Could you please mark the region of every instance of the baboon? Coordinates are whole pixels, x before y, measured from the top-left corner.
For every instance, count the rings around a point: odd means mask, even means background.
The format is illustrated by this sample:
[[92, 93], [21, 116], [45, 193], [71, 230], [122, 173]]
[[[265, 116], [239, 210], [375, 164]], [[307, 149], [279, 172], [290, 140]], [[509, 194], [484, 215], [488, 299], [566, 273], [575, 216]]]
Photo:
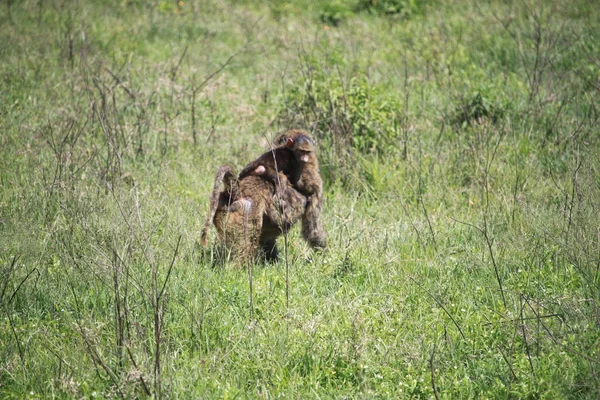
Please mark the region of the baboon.
[[302, 218], [302, 234], [305, 240], [314, 248], [326, 248], [326, 235], [322, 225], [321, 219], [323, 188], [323, 182], [319, 172], [319, 166], [315, 151], [315, 141], [308, 133], [302, 130], [290, 130], [277, 137], [274, 141], [275, 147], [271, 150], [266, 152], [243, 169], [237, 179], [241, 181], [248, 176], [260, 176], [270, 181], [278, 187], [282, 187], [281, 182], [282, 174], [286, 176], [293, 188], [297, 190], [307, 198], [306, 208]]
[[[234, 170], [228, 166], [221, 166], [217, 172], [215, 182], [210, 201], [209, 212], [203, 228], [201, 238], [203, 245], [207, 246], [207, 234], [211, 224], [215, 225], [221, 242], [227, 250], [231, 251], [231, 257], [236, 261], [243, 263], [251, 262], [255, 259], [260, 249], [267, 260], [276, 259], [278, 255], [276, 240], [282, 233], [286, 231], [301, 217], [305, 210], [306, 198], [290, 187], [286, 176], [282, 174], [279, 178], [279, 186], [258, 176], [248, 176], [236, 182]], [[221, 184], [225, 186], [224, 190], [220, 192]]]
[[[322, 205], [322, 182], [314, 149], [314, 140], [305, 131], [291, 130], [277, 137], [274, 142], [276, 147], [248, 165], [236, 179], [232, 168], [227, 166], [220, 167], [215, 178], [215, 183], [211, 196], [209, 212], [202, 231], [202, 244], [207, 246], [207, 232], [213, 222], [223, 245], [230, 251], [234, 260], [245, 262], [253, 260], [260, 249], [267, 260], [277, 259], [276, 239], [290, 228], [298, 219], [302, 218], [302, 235], [313, 248], [322, 248], [326, 246], [325, 233], [322, 227], [320, 216]], [[225, 183], [225, 190], [220, 191], [221, 183]]]

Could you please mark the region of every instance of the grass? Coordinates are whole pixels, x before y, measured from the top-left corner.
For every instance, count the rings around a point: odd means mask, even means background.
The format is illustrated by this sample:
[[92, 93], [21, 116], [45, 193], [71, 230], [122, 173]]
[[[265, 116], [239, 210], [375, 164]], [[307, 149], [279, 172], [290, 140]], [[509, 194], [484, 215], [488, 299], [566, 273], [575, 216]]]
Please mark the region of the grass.
[[[114, 1], [101, 3], [76, 0], [6, 2], [0, 9], [0, 284], [0, 398], [258, 398], [596, 398], [600, 388], [599, 371], [600, 247], [600, 143], [597, 135], [600, 71], [597, 7], [586, 1], [498, 2], [383, 1], [376, 8], [363, 1], [200, 1], [166, 2]], [[286, 288], [284, 261], [252, 267], [252, 305], [247, 271], [222, 262], [198, 243], [216, 168], [226, 162], [239, 169], [260, 154], [278, 130], [293, 126], [311, 130], [318, 139], [325, 190], [324, 220], [330, 246], [324, 252], [311, 253], [295, 229], [289, 236], [290, 283]]]

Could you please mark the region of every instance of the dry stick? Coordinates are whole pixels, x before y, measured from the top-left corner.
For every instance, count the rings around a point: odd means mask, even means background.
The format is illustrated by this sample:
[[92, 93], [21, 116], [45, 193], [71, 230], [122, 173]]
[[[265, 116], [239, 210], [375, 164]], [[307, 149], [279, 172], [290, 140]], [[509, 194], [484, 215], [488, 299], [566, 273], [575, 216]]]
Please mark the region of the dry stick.
[[210, 113], [210, 127], [206, 141], [208, 142], [212, 139], [213, 144], [214, 143], [216, 128], [215, 107], [215, 102], [209, 100], [208, 105], [209, 103]]
[[[13, 335], [14, 335], [22, 365], [24, 371], [27, 376], [27, 371], [25, 365], [25, 352], [22, 347], [18, 336], [15, 327], [10, 310], [7, 309], [12, 302], [22, 286], [24, 284], [34, 271], [37, 271], [37, 267], [34, 267], [21, 281], [16, 288], [10, 298], [6, 304], [7, 310], [7, 314]], [[17, 256], [13, 257], [13, 261], [11, 267], [15, 264], [19, 257]]]
[[[69, 368], [73, 369], [73, 367], [61, 357], [57, 350], [53, 349], [51, 344], [47, 340], [46, 343], [47, 347], [45, 348], [59, 360], [59, 366], [57, 375], [59, 379], [61, 378], [62, 374], [62, 366], [63, 364], [67, 366]], [[43, 330], [42, 332], [47, 335], [47, 331]]]
[[[518, 49], [518, 53], [521, 63], [524, 68], [526, 75], [526, 77], [530, 87], [533, 85], [531, 75], [529, 70], [526, 66], [526, 60], [522, 50], [522, 42], [520, 38], [513, 31], [509, 29], [510, 21], [504, 21], [494, 12], [491, 13], [495, 20], [501, 24], [503, 28], [509, 35], [513, 40], [515, 44], [516, 49]], [[481, 10], [477, 7], [482, 14], [483, 14]]]
[[250, 319], [252, 322], [254, 316], [253, 315], [253, 284], [253, 263], [249, 258], [248, 260], [248, 269], [249, 291], [249, 299], [250, 315]]
[[525, 323], [523, 317], [523, 307], [524, 309], [523, 300], [523, 295], [521, 292], [519, 301], [520, 305], [520, 317], [521, 321], [520, 325], [522, 333], [528, 359], [532, 375], [536, 374], [535, 373], [533, 363], [531, 358], [531, 354], [527, 338], [526, 329]]
[[148, 387], [138, 366], [134, 358], [130, 348], [126, 346], [127, 351], [130, 359], [133, 365], [140, 373], [139, 379], [145, 392], [147, 396], [151, 396], [151, 392]]
[[159, 400], [161, 397], [161, 382], [160, 343], [160, 338], [161, 334], [160, 329], [161, 325], [160, 318], [161, 317], [157, 292], [158, 286], [158, 272], [155, 263], [151, 263], [152, 287], [153, 294], [151, 304], [152, 302], [153, 320], [154, 346], [154, 394]]
[[399, 203], [403, 209], [411, 225], [411, 226], [417, 235], [417, 238], [423, 247], [425, 247], [425, 244], [421, 237], [421, 235], [413, 220], [410, 215], [406, 206], [403, 201], [399, 198]]
[[[594, 107], [591, 103], [587, 111], [585, 116], [581, 120], [581, 122], [577, 125], [573, 131], [568, 137], [564, 137], [558, 144], [565, 150], [567, 144], [575, 142], [577, 140], [584, 128], [584, 126], [587, 126], [586, 133], [589, 133], [591, 129], [597, 125], [598, 119], [600, 119], [600, 115]], [[600, 86], [595, 87], [600, 91]], [[594, 117], [592, 117], [592, 111], [594, 111]], [[573, 94], [572, 98], [576, 96], [576, 94]], [[554, 121], [553, 125], [557, 123]], [[586, 119], [588, 123], [586, 125]]]
[[578, 193], [578, 183], [577, 179], [578, 173], [582, 165], [582, 161], [580, 156], [579, 143], [578, 148], [576, 154], [576, 164], [577, 162], [576, 168], [573, 174], [572, 181], [572, 190], [568, 207], [569, 212], [568, 215], [568, 223], [566, 233], [565, 243], [568, 245], [569, 242], [570, 232], [572, 225], [572, 216], [573, 210], [575, 206], [575, 197]]
[[286, 310], [289, 310], [289, 273], [288, 252], [288, 234], [287, 229], [284, 233], [284, 250], [285, 264], [285, 268], [286, 296]]
[[580, 352], [566, 345], [555, 337], [548, 327], [544, 324], [542, 319], [537, 312], [533, 306], [529, 301], [526, 295], [523, 295], [523, 298], [531, 310], [537, 317], [539, 322], [553, 342], [569, 352], [585, 359], [588, 361], [597, 365], [600, 365], [600, 361], [587, 355], [587, 354]]
[[[508, 366], [512, 371], [512, 362], [514, 352], [517, 333], [518, 329], [518, 325], [515, 325], [514, 328], [513, 336], [511, 344], [510, 351], [508, 358]], [[512, 388], [513, 380], [516, 380], [516, 376], [513, 370], [513, 374], [509, 381], [508, 389], [508, 393], [510, 393]], [[501, 347], [499, 345], [500, 352], [502, 353]], [[506, 356], [505, 358], [504, 356], [505, 360], [506, 362]]]
[[152, 266], [152, 282], [154, 296], [153, 300], [154, 328], [155, 349], [154, 376], [155, 394], [159, 400], [162, 396], [161, 392], [162, 388], [161, 361], [160, 354], [160, 346], [162, 331], [162, 327], [164, 319], [164, 297], [165, 289], [171, 274], [172, 270], [179, 248], [182, 236], [180, 235], [170, 264], [168, 270], [167, 275], [163, 283], [162, 288], [158, 292], [158, 271], [154, 263]]
[[[143, 253], [144, 257], [150, 266], [152, 267], [154, 263], [151, 258], [150, 254], [148, 254], [147, 247], [143, 246], [142, 240], [136, 233], [134, 229], [126, 215], [117, 197], [113, 186], [112, 191], [113, 197], [118, 207], [120, 213], [122, 217], [129, 229], [131, 233], [134, 240], [139, 243]], [[141, 229], [144, 229], [143, 223], [141, 219], [140, 209], [138, 196], [136, 190], [136, 214], [138, 219], [138, 223]], [[152, 301], [152, 296], [145, 291], [142, 284], [139, 282], [135, 282], [138, 284], [138, 288], [146, 297]], [[163, 216], [156, 226], [158, 226], [164, 220]], [[148, 238], [155, 232], [151, 232], [147, 237]]]
[[532, 84], [530, 88], [530, 95], [529, 99], [530, 103], [531, 103], [535, 96], [539, 95], [539, 90], [541, 83], [544, 68], [542, 66], [541, 70], [538, 70], [541, 60], [541, 50], [542, 38], [541, 27], [540, 23], [534, 13], [530, 9], [524, 1], [523, 2], [533, 18], [535, 22], [535, 34], [534, 38], [535, 44], [535, 62], [533, 68], [532, 74], [533, 78]]
[[489, 172], [498, 150], [500, 143], [502, 142], [506, 132], [503, 125], [500, 131], [500, 136], [494, 146], [493, 151], [491, 157], [489, 157], [489, 147], [486, 148], [486, 162], [484, 172], [484, 186], [486, 203], [485, 205], [484, 224], [484, 228], [487, 233], [487, 215], [489, 215], [489, 207], [490, 203], [489, 198]]
[[187, 44], [177, 63], [171, 70], [171, 81], [175, 81], [176, 76], [180, 66], [188, 50], [189, 46]]
[[[286, 297], [286, 310], [290, 309], [289, 308], [289, 273], [288, 250], [288, 231], [285, 227], [282, 219], [280, 229], [282, 229], [284, 236], [284, 249], [285, 271]], [[274, 162], [274, 166], [277, 173], [277, 182], [275, 190], [275, 195], [279, 198], [281, 183], [279, 175], [280, 170], [278, 168], [277, 162], [277, 158], [275, 155], [275, 148], [271, 142], [270, 146]], [[284, 212], [283, 208], [282, 201], [278, 201], [277, 204], [279, 208], [280, 215], [283, 216]], [[274, 121], [273, 119], [267, 127], [267, 130]], [[266, 128], [263, 134], [266, 139]]]
[[[191, 85], [192, 97], [192, 110], [191, 108], [192, 116], [192, 133], [194, 145], [198, 144], [197, 143], [196, 130], [195, 102], [197, 93], [215, 76], [223, 70], [240, 51], [238, 51], [233, 54], [216, 70], [211, 73], [197, 86]], [[186, 49], [187, 52], [187, 46]]]
[[517, 154], [515, 158], [516, 158], [515, 167], [515, 181], [513, 189], [513, 204], [511, 212], [511, 222], [514, 226], [515, 215], [517, 202], [518, 190], [520, 186], [520, 182], [519, 167], [520, 156]]
[[452, 217], [450, 217], [453, 221], [469, 226], [477, 230], [483, 234], [488, 250], [489, 251], [494, 269], [496, 279], [499, 285], [500, 291], [504, 306], [506, 307], [506, 301], [502, 281], [500, 277], [497, 265], [492, 248], [494, 240], [489, 238], [487, 231], [487, 225], [486, 220], [484, 214], [484, 224], [485, 230], [473, 224], [458, 220]]
[[427, 210], [423, 201], [422, 195], [420, 193], [419, 198], [419, 200], [422, 206], [423, 211], [427, 221], [429, 230], [433, 240], [434, 247], [437, 251], [437, 243], [435, 238], [435, 234], [429, 217], [427, 211]]
[[[285, 271], [286, 295], [286, 311], [289, 310], [289, 296], [290, 292], [289, 277], [288, 244], [288, 231], [286, 228], [284, 231], [284, 249]], [[277, 172], [278, 186], [281, 187], [281, 182], [279, 178], [279, 172], [277, 164], [277, 159], [275, 155], [274, 147], [271, 145], [271, 149], [275, 165], [275, 168]], [[280, 201], [278, 203], [280, 209], [280, 213], [282, 216], [284, 211], [283, 206]], [[276, 187], [276, 193], [279, 193], [279, 191]]]
[[434, 362], [434, 358], [436, 349], [436, 345], [434, 342], [434, 345], [431, 356], [429, 361], [431, 373], [431, 382], [434, 395], [435, 399], [440, 400], [439, 399], [435, 382]]
[[[562, 320], [565, 317], [561, 314], [555, 313], [551, 314], [540, 315], [537, 317], [528, 317], [508, 319], [501, 321], [497, 321], [497, 322], [502, 324], [507, 323], [513, 323], [521, 321], [535, 320], [547, 318], [552, 318], [557, 317]], [[488, 322], [481, 325], [483, 327], [490, 326], [496, 324], [496, 322]]]
[[167, 113], [163, 108], [162, 115], [163, 113], [164, 133], [163, 137], [164, 149], [162, 150], [162, 154], [163, 158], [165, 156], [168, 149], [168, 132], [169, 124], [175, 120], [181, 113], [179, 109], [172, 117], [168, 116], [167, 117]]
[[512, 364], [505, 354], [502, 350], [502, 349], [499, 345], [498, 349], [503, 358], [507, 365], [511, 374], [512, 379], [509, 381], [509, 385], [512, 381], [517, 379], [517, 377], [513, 368]]
[[[596, 282], [595, 278], [590, 275], [591, 272], [586, 271], [579, 263], [576, 255], [567, 248], [563, 247], [563, 251], [565, 256], [572, 262], [572, 266], [576, 268], [579, 273], [585, 278], [584, 282], [589, 285], [591, 289], [596, 290], [600, 289], [600, 288]], [[595, 257], [585, 248], [580, 250], [582, 250], [585, 256], [589, 258]], [[597, 268], [596, 275], [600, 266], [600, 258], [595, 259], [597, 263]], [[555, 244], [563, 246], [566, 245], [562, 242], [558, 243], [558, 238], [554, 242]], [[548, 233], [550, 229], [546, 226], [543, 227], [547, 230], [543, 233]]]
[[8, 302], [7, 301], [7, 306], [11, 303], [22, 286], [31, 275], [34, 271], [37, 271], [37, 267], [34, 267], [21, 281], [11, 296]]
[[[117, 349], [116, 353], [117, 355], [119, 366], [122, 369], [124, 365], [123, 349], [125, 348], [125, 334], [126, 326], [128, 326], [127, 300], [128, 296], [128, 270], [124, 261], [119, 255], [115, 244], [117, 239], [113, 236], [113, 244], [109, 245], [112, 252], [112, 258], [113, 290], [115, 302], [114, 308], [115, 322], [115, 337]], [[124, 294], [121, 293], [122, 285], [119, 281], [122, 280], [121, 276], [123, 268], [125, 268], [126, 277], [125, 280]]]
[[[149, 264], [151, 268], [152, 280], [152, 293], [149, 297], [152, 305], [154, 322], [153, 327], [155, 344], [154, 381], [154, 393], [157, 398], [161, 399], [161, 375], [160, 352], [160, 340], [162, 323], [161, 306], [161, 302], [165, 288], [170, 276], [179, 247], [181, 236], [178, 239], [177, 245], [165, 280], [159, 293], [158, 290], [158, 276], [156, 264], [152, 260], [145, 247], [142, 245], [142, 252], [146, 260]], [[125, 222], [129, 228], [135, 240], [142, 244], [140, 239], [134, 230], [124, 212], [113, 188], [112, 193], [114, 199]], [[136, 194], [136, 214], [138, 218], [138, 222], [141, 229], [144, 228], [140, 213], [140, 209], [138, 199]]]
[[115, 305], [114, 303], [115, 327], [115, 337], [117, 349], [117, 357], [119, 361], [119, 366], [123, 368], [123, 354], [122, 356], [124, 341], [124, 324], [121, 307], [121, 299], [119, 283], [119, 272], [118, 257], [115, 250], [113, 248], [113, 266], [112, 270], [113, 274], [113, 289]]
[[408, 108], [410, 96], [411, 90], [410, 92], [409, 82], [408, 69], [405, 57], [404, 68], [404, 85], [405, 95], [404, 114], [401, 122], [402, 125], [401, 128], [403, 132], [403, 160], [407, 161], [407, 154], [408, 130], [409, 126], [408, 121], [409, 121], [408, 114]]
[[163, 294], [164, 294], [166, 286], [171, 275], [175, 260], [177, 256], [180, 245], [181, 239], [182, 239], [182, 235], [180, 234], [177, 241], [176, 247], [174, 251], [172, 259], [167, 272], [167, 275], [164, 282], [163, 281], [163, 285], [159, 294], [159, 298], [162, 298]]
[[193, 89], [192, 90], [192, 94], [191, 115], [192, 135], [192, 137], [194, 146], [198, 145], [197, 144], [197, 136], [196, 125], [195, 106], [197, 90]]
[[[131, 337], [131, 333], [130, 314], [128, 305], [129, 293], [130, 271], [126, 264], [120, 260], [121, 263], [125, 272], [124, 284], [123, 305], [123, 318], [124, 327], [123, 329], [124, 333], [124, 337], [126, 332], [128, 337]], [[123, 251], [131, 251], [131, 244], [127, 243], [124, 247]], [[117, 256], [118, 259], [118, 253]]]
[[132, 90], [128, 88], [118, 75], [108, 68], [106, 67], [105, 69], [114, 80], [116, 84], [116, 87], [121, 87], [131, 99], [135, 101], [136, 99], [136, 95]]
[[423, 211], [425, 217], [427, 222], [429, 231], [433, 241], [434, 248], [437, 250], [437, 242], [435, 237], [435, 233], [432, 226], [426, 207], [423, 200], [423, 195], [422, 190], [423, 192], [422, 162], [423, 158], [421, 142], [419, 139], [418, 144], [419, 155], [418, 162], [418, 194], [417, 201], [421, 204]]
[[[514, 224], [515, 215], [517, 203], [518, 192], [523, 190], [526, 184], [536, 171], [535, 168], [532, 168], [531, 171], [522, 178], [519, 174], [519, 157], [517, 157], [517, 161], [515, 164], [515, 184], [513, 190], [513, 207], [511, 213], [511, 222]], [[539, 160], [536, 164], [536, 168], [539, 164]]]
[[430, 296], [442, 309], [448, 316], [456, 327], [464, 340], [466, 340], [466, 337], [463, 332], [456, 320], [454, 318], [446, 308], [441, 301], [436, 298], [432, 293], [423, 286], [413, 277], [409, 274], [407, 274], [407, 275], [416, 285]]
[[71, 120], [66, 123], [65, 127], [66, 133], [58, 145], [57, 145], [53, 135], [53, 131], [51, 126], [49, 127], [50, 137], [51, 140], [45, 139], [48, 143], [53, 151], [56, 158], [56, 166], [53, 180], [50, 193], [52, 194], [54, 188], [61, 184], [63, 177], [63, 170], [64, 166], [63, 157], [67, 143], [75, 124], [75, 120]]
[[22, 366], [25, 375], [27, 378], [27, 371], [25, 363], [25, 354], [20, 342], [20, 340], [16, 331], [13, 319], [12, 318], [11, 312], [7, 309], [7, 314], [13, 336], [14, 336]]
[[[244, 260], [247, 264], [248, 275], [249, 291], [249, 313], [250, 321], [252, 321], [254, 316], [253, 313], [253, 263], [252, 257], [249, 257], [248, 244], [249, 233], [248, 230], [249, 215], [249, 211], [244, 211], [244, 249]], [[254, 250], [252, 248], [253, 243], [252, 242], [253, 238], [250, 238], [250, 250]], [[253, 234], [253, 232], [250, 233]]]
[[495, 258], [494, 253], [492, 248], [494, 240], [489, 238], [488, 233], [487, 226], [487, 222], [485, 222], [485, 230], [482, 231], [489, 251], [492, 262], [494, 268], [495, 276], [499, 285], [500, 290], [504, 306], [506, 307], [506, 300], [502, 283], [501, 276], [500, 278], [498, 267]]
[[[121, 398], [124, 399], [126, 398], [120, 388], [116, 374], [107, 366], [93, 347], [91, 342], [89, 341], [84, 329], [79, 320], [78, 316], [74, 316], [75, 321], [85, 345], [92, 360], [94, 364], [96, 371], [100, 377], [100, 374], [96, 365], [100, 365], [105, 372], [109, 377], [113, 383], [114, 386], [117, 390]], [[69, 278], [68, 283], [74, 298], [76, 310], [78, 315], [82, 314], [81, 313], [79, 302], [73, 284]]]
[[3, 279], [4, 279], [3, 285], [2, 286], [2, 290], [0, 294], [0, 301], [4, 299], [5, 294], [8, 287], [9, 279], [15, 269], [17, 262], [19, 259], [21, 255], [19, 254], [14, 256], [13, 257], [10, 266], [5, 270]]
[[[134, 277], [129, 275], [129, 270], [127, 267], [125, 270], [126, 274], [127, 282], [130, 278], [132, 280], [135, 287], [145, 298], [149, 299], [152, 297], [148, 293], [144, 288], [142, 283]], [[124, 261], [119, 255], [116, 251], [115, 254], [121, 264], [126, 265]], [[97, 275], [95, 276], [103, 282], [107, 287], [108, 285]], [[127, 311], [127, 309], [125, 306], [125, 311]], [[134, 239], [137, 240], [136, 236]]]

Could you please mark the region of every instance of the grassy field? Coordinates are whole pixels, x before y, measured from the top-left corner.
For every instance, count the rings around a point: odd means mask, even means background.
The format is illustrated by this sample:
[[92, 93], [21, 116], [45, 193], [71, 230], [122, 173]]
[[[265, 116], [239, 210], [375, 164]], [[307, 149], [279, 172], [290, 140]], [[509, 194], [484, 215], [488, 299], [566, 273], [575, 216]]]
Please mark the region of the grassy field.
[[[93, 1], [73, 0], [8, 0], [0, 4], [0, 399], [47, 398], [465, 398], [598, 399], [600, 385], [600, 9], [594, 1], [297, 0]], [[290, 127], [306, 128], [317, 137], [325, 191], [324, 219], [329, 247], [321, 253], [311, 252], [296, 229], [288, 237], [287, 262], [254, 265], [251, 270], [235, 268], [198, 243], [216, 168], [226, 162], [239, 170], [263, 151], [277, 132]]]

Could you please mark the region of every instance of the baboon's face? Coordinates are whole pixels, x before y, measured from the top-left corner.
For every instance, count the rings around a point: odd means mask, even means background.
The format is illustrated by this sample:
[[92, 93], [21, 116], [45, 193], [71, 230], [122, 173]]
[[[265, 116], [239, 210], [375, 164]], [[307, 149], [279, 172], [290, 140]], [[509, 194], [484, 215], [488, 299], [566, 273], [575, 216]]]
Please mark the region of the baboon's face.
[[295, 153], [296, 156], [299, 161], [303, 163], [307, 163], [310, 162], [312, 156], [312, 152], [311, 151], [303, 150], [296, 150]]
[[313, 156], [314, 148], [314, 140], [308, 136], [302, 135], [297, 135], [296, 137], [288, 139], [287, 146], [292, 149], [297, 159], [302, 163], [306, 163], [310, 162]]

